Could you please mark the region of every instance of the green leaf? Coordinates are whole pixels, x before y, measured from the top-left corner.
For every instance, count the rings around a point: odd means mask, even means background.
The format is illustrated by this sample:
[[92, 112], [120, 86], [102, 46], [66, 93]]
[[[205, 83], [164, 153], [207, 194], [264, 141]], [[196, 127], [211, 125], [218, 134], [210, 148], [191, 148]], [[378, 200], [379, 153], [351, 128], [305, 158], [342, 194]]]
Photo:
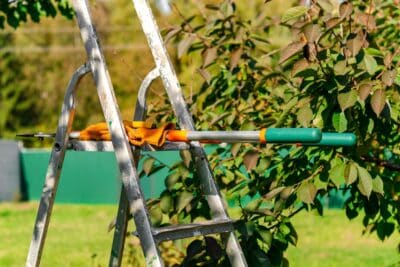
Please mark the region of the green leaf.
[[297, 119], [301, 125], [301, 126], [305, 127], [309, 127], [311, 121], [313, 117], [313, 113], [309, 105], [305, 105], [298, 111], [297, 115]]
[[355, 90], [351, 90], [350, 92], [344, 93], [338, 95], [338, 101], [340, 106], [342, 110], [342, 112], [351, 107], [357, 102], [358, 96], [357, 92]]
[[357, 177], [357, 168], [354, 163], [350, 162], [346, 165], [344, 176], [346, 184], [348, 185], [352, 184], [356, 181]]
[[303, 182], [300, 186], [297, 191], [297, 195], [300, 200], [307, 204], [309, 204], [313, 203], [317, 192], [317, 190], [314, 184], [309, 182]]
[[166, 194], [161, 197], [160, 204], [161, 211], [166, 214], [167, 213], [172, 209], [173, 205], [173, 200], [171, 196], [172, 195]]
[[176, 172], [169, 174], [165, 180], [165, 184], [167, 188], [167, 189], [171, 191], [179, 180], [180, 180], [180, 177], [178, 173]]
[[179, 153], [182, 160], [184, 164], [188, 169], [192, 160], [191, 154], [189, 150], [180, 150]]
[[334, 113], [333, 117], [332, 118], [332, 122], [334, 127], [336, 131], [341, 132], [343, 132], [347, 130], [347, 128], [348, 122], [344, 113], [342, 112], [338, 113]]
[[373, 110], [377, 116], [378, 117], [379, 117], [384, 108], [384, 107], [386, 103], [386, 95], [384, 90], [382, 89], [378, 89], [380, 90], [375, 91], [371, 99], [371, 103], [370, 103]]
[[264, 243], [269, 247], [270, 247], [272, 243], [273, 237], [272, 233], [267, 228], [263, 227], [258, 227], [258, 231], [257, 231], [261, 238]]
[[357, 164], [358, 178], [359, 176], [358, 188], [363, 195], [367, 197], [369, 197], [372, 191], [373, 185], [372, 177], [371, 176], [369, 172], [364, 168], [358, 165]]
[[346, 165], [344, 163], [340, 163], [336, 165], [329, 171], [329, 176], [330, 180], [334, 183], [337, 188], [339, 188], [340, 185], [344, 184], [345, 180], [344, 177], [345, 173], [345, 169]]
[[176, 203], [177, 211], [178, 213], [182, 211], [192, 200], [194, 197], [192, 193], [187, 191], [183, 191], [178, 197], [177, 204]]
[[377, 71], [378, 67], [378, 65], [374, 57], [368, 54], [365, 54], [364, 57], [363, 61], [365, 68], [370, 75], [372, 75]]
[[282, 15], [281, 20], [282, 23], [285, 23], [293, 19], [297, 18], [306, 14], [308, 10], [308, 7], [304, 6], [298, 6], [290, 8]]
[[334, 71], [336, 75], [346, 75], [351, 69], [348, 65], [347, 67], [347, 62], [344, 60], [340, 60], [342, 61], [338, 61], [334, 66]]
[[377, 232], [378, 236], [382, 241], [387, 237], [389, 237], [394, 231], [395, 227], [394, 223], [382, 221], [380, 221], [377, 225]]
[[159, 205], [154, 205], [149, 211], [152, 225], [155, 226], [157, 226], [161, 224], [163, 215], [162, 214], [161, 207], [160, 209]]
[[384, 185], [382, 180], [380, 176], [376, 176], [375, 179], [372, 180], [372, 189], [373, 191], [382, 195], [384, 195]]
[[149, 157], [145, 159], [143, 163], [143, 170], [147, 176], [148, 175], [151, 171], [153, 167], [153, 165], [155, 161], [155, 159], [151, 157]]

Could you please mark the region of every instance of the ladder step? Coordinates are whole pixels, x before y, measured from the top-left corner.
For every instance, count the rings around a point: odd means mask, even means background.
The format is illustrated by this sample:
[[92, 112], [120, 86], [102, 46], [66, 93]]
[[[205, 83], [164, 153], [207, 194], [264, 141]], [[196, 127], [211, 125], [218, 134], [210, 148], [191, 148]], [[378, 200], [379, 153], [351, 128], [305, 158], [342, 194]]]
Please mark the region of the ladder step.
[[[114, 151], [114, 149], [111, 141], [88, 141], [70, 140], [68, 144], [68, 149], [79, 151], [97, 151], [110, 152]], [[141, 150], [146, 151], [160, 151], [183, 150], [187, 150], [190, 148], [189, 144], [177, 142], [166, 142], [161, 148], [157, 148], [147, 144], [141, 147]]]
[[174, 225], [158, 228], [153, 229], [153, 235], [156, 242], [161, 242], [163, 241], [180, 239], [204, 235], [214, 234], [234, 231], [233, 221], [229, 219], [219, 219], [217, 220], [212, 220], [203, 222], [181, 225]]

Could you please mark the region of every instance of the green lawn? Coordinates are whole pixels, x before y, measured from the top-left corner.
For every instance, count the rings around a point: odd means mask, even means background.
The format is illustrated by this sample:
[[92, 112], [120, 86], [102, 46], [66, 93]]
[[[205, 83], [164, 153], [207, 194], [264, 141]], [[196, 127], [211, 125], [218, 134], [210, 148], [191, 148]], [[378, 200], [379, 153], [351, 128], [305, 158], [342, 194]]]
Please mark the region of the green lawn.
[[[340, 210], [328, 210], [323, 218], [301, 212], [294, 222], [299, 234], [299, 242], [297, 248], [291, 247], [287, 253], [292, 267], [303, 266], [311, 267], [316, 266], [338, 266], [342, 267], [351, 266], [374, 266], [378, 267], [393, 266], [400, 260], [396, 250], [397, 244], [400, 240], [398, 233], [383, 243], [374, 236], [361, 236], [361, 221], [357, 220], [349, 222]], [[108, 225], [113, 217], [116, 207], [99, 205], [63, 205], [55, 206], [44, 252], [41, 266], [107, 266], [112, 237], [112, 233], [107, 232]], [[23, 203], [21, 204], [0, 204], [0, 266], [23, 266], [30, 240], [36, 211], [37, 203]]]

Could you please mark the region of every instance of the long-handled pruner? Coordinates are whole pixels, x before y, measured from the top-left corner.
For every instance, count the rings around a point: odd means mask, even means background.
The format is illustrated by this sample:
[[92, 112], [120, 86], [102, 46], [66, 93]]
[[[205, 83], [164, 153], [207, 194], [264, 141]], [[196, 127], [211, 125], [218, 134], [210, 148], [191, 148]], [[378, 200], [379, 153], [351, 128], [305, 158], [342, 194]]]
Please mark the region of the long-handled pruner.
[[[259, 143], [263, 144], [268, 143], [296, 144], [308, 146], [353, 146], [356, 142], [356, 138], [354, 134], [350, 133], [322, 133], [318, 128], [274, 128], [264, 129], [257, 131], [192, 131], [169, 129], [165, 129], [162, 131], [158, 129], [154, 129], [140, 128], [140, 130], [135, 129], [131, 131], [127, 130], [129, 141], [135, 145], [141, 145], [148, 143], [158, 146], [162, 146], [165, 141], [174, 142], [183, 142], [198, 141], [202, 143]], [[92, 138], [86, 134], [83, 138], [83, 132], [72, 132], [69, 139], [98, 140], [110, 140], [110, 135], [105, 131], [100, 137]], [[41, 133], [25, 134], [16, 135], [19, 137], [54, 138], [55, 134]]]

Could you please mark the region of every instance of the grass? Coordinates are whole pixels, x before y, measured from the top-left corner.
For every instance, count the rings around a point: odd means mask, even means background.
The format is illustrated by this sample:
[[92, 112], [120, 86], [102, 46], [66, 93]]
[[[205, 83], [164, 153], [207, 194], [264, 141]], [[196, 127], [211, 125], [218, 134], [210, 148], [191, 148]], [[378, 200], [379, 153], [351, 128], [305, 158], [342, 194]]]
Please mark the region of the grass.
[[[343, 267], [350, 266], [374, 266], [378, 267], [393, 266], [400, 260], [396, 248], [399, 241], [399, 234], [397, 233], [384, 242], [379, 241], [374, 235], [361, 236], [362, 227], [360, 218], [354, 221], [348, 221], [341, 210], [327, 210], [325, 216], [321, 218], [308, 213], [301, 213], [295, 218], [294, 223], [299, 235], [298, 247], [290, 247], [286, 254], [290, 261], [292, 267], [305, 266], [309, 267], [318, 266], [330, 267], [337, 266]], [[107, 266], [112, 237], [112, 233], [107, 233], [107, 228], [116, 211], [116, 207], [100, 205], [73, 205], [59, 204], [55, 206], [44, 250], [41, 266]], [[30, 240], [37, 207], [37, 203], [20, 203], [16, 204], [0, 204], [0, 266], [23, 266], [26, 256]]]
[[326, 210], [324, 216], [322, 217], [308, 213], [301, 213], [292, 221], [298, 232], [299, 238], [297, 247], [290, 247], [287, 252], [287, 256], [291, 264], [291, 267], [298, 267], [302, 266], [313, 267], [317, 267], [321, 266], [328, 267], [352, 267], [357, 266], [396, 267], [400, 266], [400, 255], [397, 251], [397, 246], [400, 241], [400, 236], [397, 231], [388, 239], [383, 242], [379, 240], [375, 233], [367, 235], [362, 235], [362, 218], [357, 218], [351, 221], [347, 219], [343, 211], [339, 210]]

